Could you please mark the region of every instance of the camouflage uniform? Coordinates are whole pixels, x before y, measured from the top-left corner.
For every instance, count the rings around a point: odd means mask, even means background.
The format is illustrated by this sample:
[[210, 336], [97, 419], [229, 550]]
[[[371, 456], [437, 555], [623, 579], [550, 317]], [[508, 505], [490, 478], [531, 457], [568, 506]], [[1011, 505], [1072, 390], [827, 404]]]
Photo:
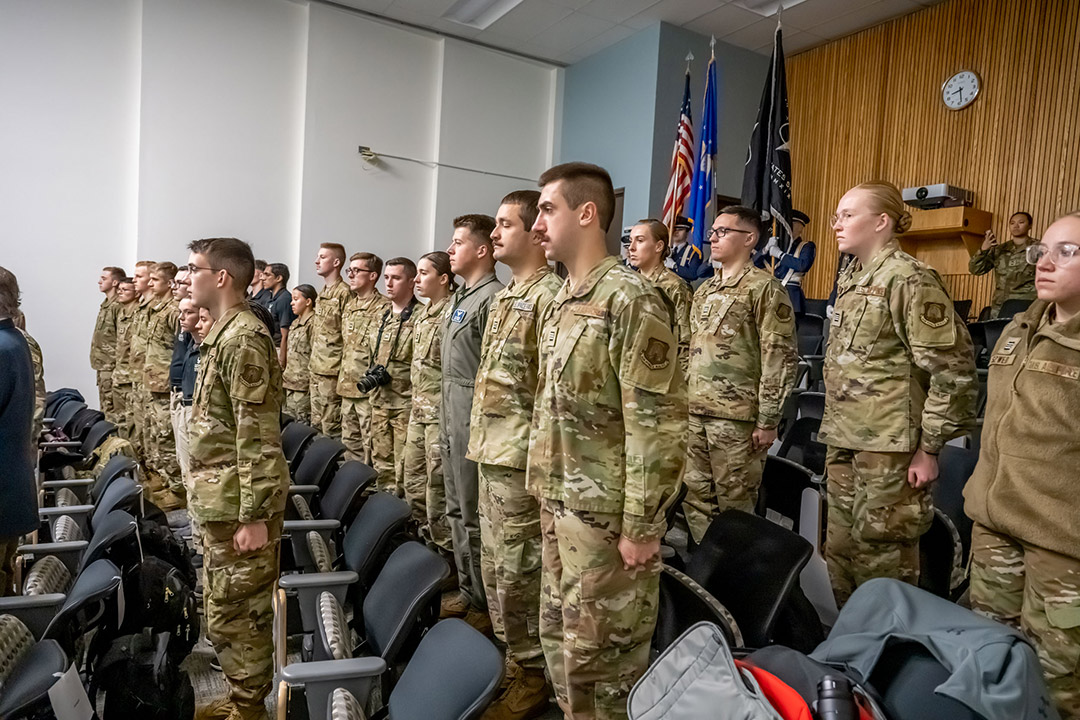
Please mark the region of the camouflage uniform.
[[503, 286], [492, 273], [483, 277], [471, 288], [460, 287], [454, 294], [444, 320], [441, 352], [442, 372], [442, 406], [440, 416], [440, 440], [446, 497], [446, 514], [452, 537], [456, 568], [461, 591], [475, 609], [487, 609], [481, 569], [481, 543], [478, 506], [479, 502], [479, 482], [477, 464], [467, 458], [473, 397], [482, 341], [492, 299]]
[[665, 533], [665, 506], [671, 502], [684, 468], [687, 429], [686, 385], [678, 361], [670, 313], [656, 290], [636, 273], [620, 265], [617, 258], [607, 257], [574, 288], [564, 284], [541, 322], [540, 371], [529, 445], [526, 487], [541, 500], [542, 563], [540, 635], [553, 685], [563, 712], [573, 718], [625, 718], [628, 692], [647, 667], [657, 612], [660, 562], [658, 557], [647, 568], [625, 571], [617, 545], [620, 536], [639, 542], [655, 541]]
[[[233, 702], [244, 708], [258, 707], [270, 689], [273, 670], [272, 612], [271, 598], [279, 573], [279, 543], [289, 475], [280, 442], [281, 372], [271, 336], [263, 324], [243, 305], [234, 306], [218, 319], [200, 346], [200, 366], [193, 399], [190, 433], [192, 491], [188, 503], [202, 526], [204, 549], [206, 635], [215, 647]], [[269, 541], [265, 548], [246, 554], [238, 554], [232, 540], [241, 523], [266, 522]]]
[[304, 423], [311, 424], [311, 404], [310, 391], [311, 379], [309, 368], [312, 347], [311, 338], [313, 312], [298, 318], [290, 325], [287, 343], [286, 367], [283, 372], [283, 383], [285, 391], [285, 412], [291, 415], [297, 420]]
[[642, 273], [653, 285], [662, 291], [664, 295], [672, 304], [675, 322], [674, 327], [678, 348], [679, 359], [685, 375], [688, 371], [688, 363], [692, 329], [690, 317], [691, 308], [694, 293], [688, 283], [673, 271], [661, 264], [652, 273]]
[[391, 379], [389, 384], [377, 387], [368, 396], [371, 411], [368, 434], [372, 464], [377, 473], [377, 489], [403, 496], [404, 451], [411, 407], [411, 385], [410, 374], [414, 342], [414, 321], [412, 315], [415, 305], [410, 305], [405, 312], [394, 314], [392, 310], [385, 320], [370, 324], [368, 343], [372, 350], [372, 364], [384, 365]]
[[1035, 266], [1029, 264], [1026, 259], [1026, 249], [1031, 245], [1039, 243], [1039, 239], [1031, 238], [1029, 242], [1019, 247], [1011, 240], [978, 252], [969, 259], [969, 272], [974, 275], [982, 275], [994, 270], [995, 278], [995, 289], [991, 305], [992, 317], [997, 318], [1004, 302], [1010, 299], [1027, 299], [1032, 300], [1036, 299], [1035, 278]]
[[856, 260], [841, 274], [825, 360], [826, 405], [818, 439], [827, 445], [828, 533], [825, 554], [837, 600], [842, 605], [858, 585], [874, 577], [891, 577], [914, 583], [918, 576], [918, 541], [932, 521], [932, 502], [928, 488], [914, 489], [906, 481], [907, 468], [917, 448], [936, 455], [948, 440], [963, 434], [972, 425], [977, 391], [972, 344], [966, 328], [958, 319], [938, 273], [900, 250], [892, 240], [864, 267]]
[[1050, 323], [1051, 305], [1039, 300], [1004, 329], [990, 360], [987, 408], [979, 462], [964, 489], [966, 514], [974, 521], [971, 570], [972, 609], [1022, 629], [1035, 644], [1051, 692], [1063, 717], [1080, 719], [1080, 526], [1077, 522], [1076, 468], [1080, 467], [1080, 445], [1077, 441], [1076, 422], [1080, 406], [1080, 315], [1060, 324]]
[[91, 368], [96, 371], [100, 408], [108, 420], [115, 422], [116, 418], [112, 402], [112, 375], [116, 355], [117, 333], [117, 315], [120, 305], [116, 299], [106, 297], [100, 305], [91, 342], [90, 359]]
[[133, 428], [132, 409], [129, 403], [133, 390], [130, 360], [132, 320], [138, 304], [133, 301], [126, 306], [120, 304], [117, 309], [116, 320], [117, 332], [116, 357], [112, 374], [112, 404], [119, 435], [133, 444]]
[[541, 553], [539, 503], [525, 488], [529, 430], [532, 419], [539, 364], [540, 321], [562, 284], [561, 279], [545, 264], [520, 284], [513, 282], [493, 297], [483, 343], [472, 408], [468, 459], [479, 464], [479, 513], [481, 533], [481, 569], [490, 614], [496, 634], [503, 639], [513, 660], [523, 667], [544, 668], [538, 625]]
[[377, 291], [364, 299], [352, 294], [342, 315], [342, 335], [344, 344], [337, 386], [340, 399], [341, 438], [346, 448], [346, 458], [371, 464], [370, 426], [371, 414], [371, 405], [369, 396], [358, 389], [357, 384], [371, 366], [373, 345], [369, 343], [372, 325], [377, 329], [383, 314], [389, 306], [389, 300]]
[[685, 481], [689, 489], [683, 506], [693, 539], [700, 543], [714, 516], [731, 507], [753, 513], [755, 509], [766, 450], [754, 451], [751, 438], [755, 428], [772, 429], [778, 425], [784, 400], [794, 385], [797, 356], [793, 311], [786, 290], [772, 275], [749, 264], [731, 278], [724, 278], [719, 273], [708, 279], [694, 294], [691, 321], [693, 329], [689, 364], [690, 432]]
[[176, 452], [176, 440], [172, 425], [169, 373], [178, 328], [179, 304], [170, 296], [154, 302], [148, 313], [145, 351], [141, 381], [146, 422], [143, 434], [144, 453], [150, 499], [164, 511], [184, 506], [185, 491]]
[[31, 356], [35, 383], [35, 402], [32, 429], [32, 437], [35, 447], [41, 435], [43, 427], [47, 393], [44, 378], [43, 354], [40, 346], [35, 339], [25, 331], [21, 331], [28, 344]]
[[324, 435], [337, 438], [341, 435], [340, 398], [338, 391], [338, 377], [342, 367], [343, 344], [342, 335], [342, 324], [344, 309], [351, 295], [348, 285], [339, 279], [336, 283], [321, 290], [316, 301], [315, 315], [310, 332], [311, 342], [311, 352], [309, 360], [311, 424]]
[[150, 309], [154, 301], [147, 299], [140, 299], [132, 318], [129, 333], [130, 348], [128, 362], [132, 386], [128, 399], [128, 405], [132, 428], [132, 444], [144, 465], [146, 461], [146, 446], [145, 442], [146, 424], [146, 403], [145, 390], [142, 383]]
[[413, 522], [423, 536], [443, 550], [452, 553], [452, 542], [446, 518], [446, 506], [443, 480], [441, 448], [439, 442], [439, 416], [441, 405], [441, 348], [443, 316], [448, 305], [449, 297], [418, 310], [414, 319], [414, 342], [411, 369], [412, 402], [404, 453], [403, 488], [411, 509]]

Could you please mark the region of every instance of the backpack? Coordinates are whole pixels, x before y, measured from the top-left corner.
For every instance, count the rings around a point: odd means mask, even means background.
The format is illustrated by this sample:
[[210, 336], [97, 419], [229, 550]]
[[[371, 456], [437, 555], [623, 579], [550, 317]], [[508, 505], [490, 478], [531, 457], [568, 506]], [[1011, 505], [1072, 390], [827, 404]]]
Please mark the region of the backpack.
[[89, 694], [95, 706], [101, 706], [98, 692], [105, 692], [102, 717], [112, 719], [137, 718], [141, 720], [193, 720], [195, 711], [194, 689], [186, 673], [181, 671], [177, 660], [169, 650], [171, 640], [168, 632], [154, 633], [149, 627], [140, 632], [116, 638], [96, 664]]
[[123, 635], [151, 630], [156, 634], [167, 635], [167, 652], [179, 664], [186, 657], [199, 639], [200, 629], [200, 617], [197, 611], [198, 603], [194, 591], [194, 586], [185, 576], [184, 571], [159, 556], [147, 555], [144, 561], [124, 572], [123, 587], [125, 606], [123, 621], [116, 634]]

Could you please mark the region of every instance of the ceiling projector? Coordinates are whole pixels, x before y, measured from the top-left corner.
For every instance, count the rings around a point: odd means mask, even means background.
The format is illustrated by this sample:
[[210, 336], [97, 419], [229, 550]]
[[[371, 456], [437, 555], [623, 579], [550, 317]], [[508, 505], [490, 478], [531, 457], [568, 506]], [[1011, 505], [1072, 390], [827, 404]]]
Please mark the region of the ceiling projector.
[[910, 206], [921, 209], [930, 209], [959, 206], [971, 206], [974, 201], [974, 194], [970, 191], [955, 187], [945, 183], [939, 183], [921, 186], [905, 188], [902, 192], [903, 201]]

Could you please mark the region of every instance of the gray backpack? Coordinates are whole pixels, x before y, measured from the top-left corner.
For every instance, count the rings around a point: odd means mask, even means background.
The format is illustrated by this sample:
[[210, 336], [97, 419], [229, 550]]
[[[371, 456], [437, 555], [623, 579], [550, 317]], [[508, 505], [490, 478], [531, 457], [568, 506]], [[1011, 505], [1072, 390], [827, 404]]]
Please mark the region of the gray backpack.
[[721, 630], [711, 622], [700, 622], [691, 627], [666, 649], [631, 690], [628, 701], [629, 720], [783, 720], [782, 716], [774, 709], [751, 674], [738, 668]]

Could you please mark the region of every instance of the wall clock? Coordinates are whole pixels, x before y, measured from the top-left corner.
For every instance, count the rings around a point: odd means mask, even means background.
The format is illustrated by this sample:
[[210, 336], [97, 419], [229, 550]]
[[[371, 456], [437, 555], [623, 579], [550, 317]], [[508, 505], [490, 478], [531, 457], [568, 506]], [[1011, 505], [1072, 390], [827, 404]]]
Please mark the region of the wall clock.
[[979, 94], [981, 86], [981, 81], [978, 75], [973, 71], [965, 70], [956, 73], [942, 85], [942, 100], [947, 108], [951, 110], [960, 110], [971, 104]]

